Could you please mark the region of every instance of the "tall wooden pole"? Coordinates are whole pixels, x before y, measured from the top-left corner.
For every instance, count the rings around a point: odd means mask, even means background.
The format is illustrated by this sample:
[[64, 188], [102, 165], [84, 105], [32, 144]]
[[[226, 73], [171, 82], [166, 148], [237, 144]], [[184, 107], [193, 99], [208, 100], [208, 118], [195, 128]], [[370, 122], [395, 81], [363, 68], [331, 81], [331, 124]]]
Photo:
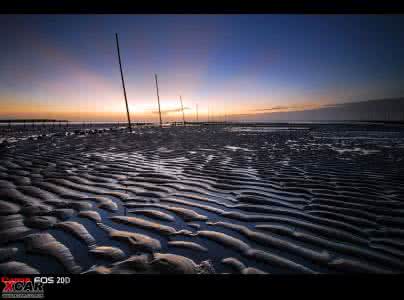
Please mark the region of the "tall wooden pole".
[[180, 97], [181, 107], [183, 119], [183, 123], [185, 127], [185, 119], [184, 110], [183, 103], [181, 95]]
[[124, 79], [122, 67], [120, 53], [119, 43], [118, 39], [118, 35], [116, 32], [116, 41], [117, 51], [119, 63], [120, 70], [122, 83], [124, 95], [125, 102], [126, 106], [128, 122], [128, 127], [130, 131], [131, 132], [132, 132], [132, 128], [131, 123], [129, 110], [127, 98], [126, 92]]
[[159, 94], [158, 83], [157, 74], [155, 74], [156, 89], [157, 93], [157, 97], [158, 103], [159, 113], [160, 127], [162, 127], [162, 121], [161, 112], [160, 103]]
[[199, 122], [198, 109], [198, 104], [196, 104], [196, 118], [197, 122]]

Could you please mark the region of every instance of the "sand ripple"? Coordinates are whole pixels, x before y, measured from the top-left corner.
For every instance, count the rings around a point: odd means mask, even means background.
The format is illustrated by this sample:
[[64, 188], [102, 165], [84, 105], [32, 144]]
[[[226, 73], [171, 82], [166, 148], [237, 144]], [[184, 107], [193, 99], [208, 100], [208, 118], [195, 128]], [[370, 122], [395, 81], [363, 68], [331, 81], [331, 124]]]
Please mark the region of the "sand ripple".
[[385, 129], [378, 127], [367, 128], [343, 125], [316, 127], [311, 130], [235, 130], [219, 127], [136, 128], [131, 135], [125, 130], [92, 130], [44, 135], [40, 138], [21, 138], [12, 143], [4, 143], [0, 149], [0, 273], [50, 273], [54, 272], [87, 273], [183, 273], [190, 274], [223, 273], [258, 274], [271, 273], [399, 273], [404, 271], [404, 151], [404, 130], [400, 128]]

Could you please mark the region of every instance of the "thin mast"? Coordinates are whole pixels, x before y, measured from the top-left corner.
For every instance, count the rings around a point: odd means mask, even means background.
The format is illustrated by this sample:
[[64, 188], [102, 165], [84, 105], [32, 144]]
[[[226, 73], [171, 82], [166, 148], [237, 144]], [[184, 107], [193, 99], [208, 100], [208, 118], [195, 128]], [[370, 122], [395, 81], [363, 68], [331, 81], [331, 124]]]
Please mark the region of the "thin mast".
[[185, 125], [185, 120], [184, 109], [183, 105], [182, 96], [180, 96], [181, 107], [182, 111], [183, 121], [184, 127]]
[[157, 93], [157, 97], [158, 103], [159, 113], [160, 127], [162, 127], [162, 121], [161, 112], [160, 103], [159, 94], [158, 83], [157, 74], [155, 74], [156, 89]]
[[118, 35], [116, 32], [116, 41], [117, 51], [119, 63], [120, 70], [122, 83], [123, 90], [126, 107], [128, 122], [128, 127], [130, 131], [131, 133], [132, 131], [132, 127], [131, 123], [129, 110], [127, 98], [126, 92], [124, 79], [122, 67], [120, 53], [118, 37]]

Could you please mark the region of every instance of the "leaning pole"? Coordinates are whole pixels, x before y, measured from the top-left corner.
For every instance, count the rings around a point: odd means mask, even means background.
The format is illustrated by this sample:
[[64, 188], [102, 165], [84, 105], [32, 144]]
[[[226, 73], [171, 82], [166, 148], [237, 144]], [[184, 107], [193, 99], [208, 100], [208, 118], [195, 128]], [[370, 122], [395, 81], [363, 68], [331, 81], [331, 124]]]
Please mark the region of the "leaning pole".
[[159, 94], [158, 83], [157, 74], [155, 74], [156, 89], [157, 95], [158, 105], [159, 111], [159, 115], [160, 127], [162, 127], [162, 121], [161, 112], [160, 103]]
[[132, 127], [131, 123], [129, 110], [127, 98], [125, 85], [123, 73], [121, 60], [120, 53], [118, 37], [118, 35], [116, 32], [116, 40], [117, 52], [119, 63], [120, 70], [122, 83], [123, 90], [126, 107], [128, 122], [128, 127], [130, 132], [132, 132]]
[[181, 107], [183, 120], [183, 124], [185, 127], [185, 120], [184, 109], [183, 105], [182, 96], [180, 96]]

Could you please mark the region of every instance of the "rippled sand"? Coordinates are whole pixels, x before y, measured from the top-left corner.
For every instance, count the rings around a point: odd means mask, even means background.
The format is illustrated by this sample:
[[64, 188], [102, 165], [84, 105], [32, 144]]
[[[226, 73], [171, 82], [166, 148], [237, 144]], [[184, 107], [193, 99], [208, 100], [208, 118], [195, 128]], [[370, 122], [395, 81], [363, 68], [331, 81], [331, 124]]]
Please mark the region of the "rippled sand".
[[203, 126], [160, 128], [136, 128], [131, 135], [125, 129], [65, 132], [63, 128], [44, 136], [23, 136], [20, 132], [17, 138], [3, 137], [0, 146], [0, 273], [185, 273], [189, 274], [210, 273], [327, 273], [360, 272], [395, 273], [404, 271], [404, 130], [398, 127], [386, 128], [366, 126], [318, 126], [310, 130], [302, 128], [259, 129], [229, 126]]

